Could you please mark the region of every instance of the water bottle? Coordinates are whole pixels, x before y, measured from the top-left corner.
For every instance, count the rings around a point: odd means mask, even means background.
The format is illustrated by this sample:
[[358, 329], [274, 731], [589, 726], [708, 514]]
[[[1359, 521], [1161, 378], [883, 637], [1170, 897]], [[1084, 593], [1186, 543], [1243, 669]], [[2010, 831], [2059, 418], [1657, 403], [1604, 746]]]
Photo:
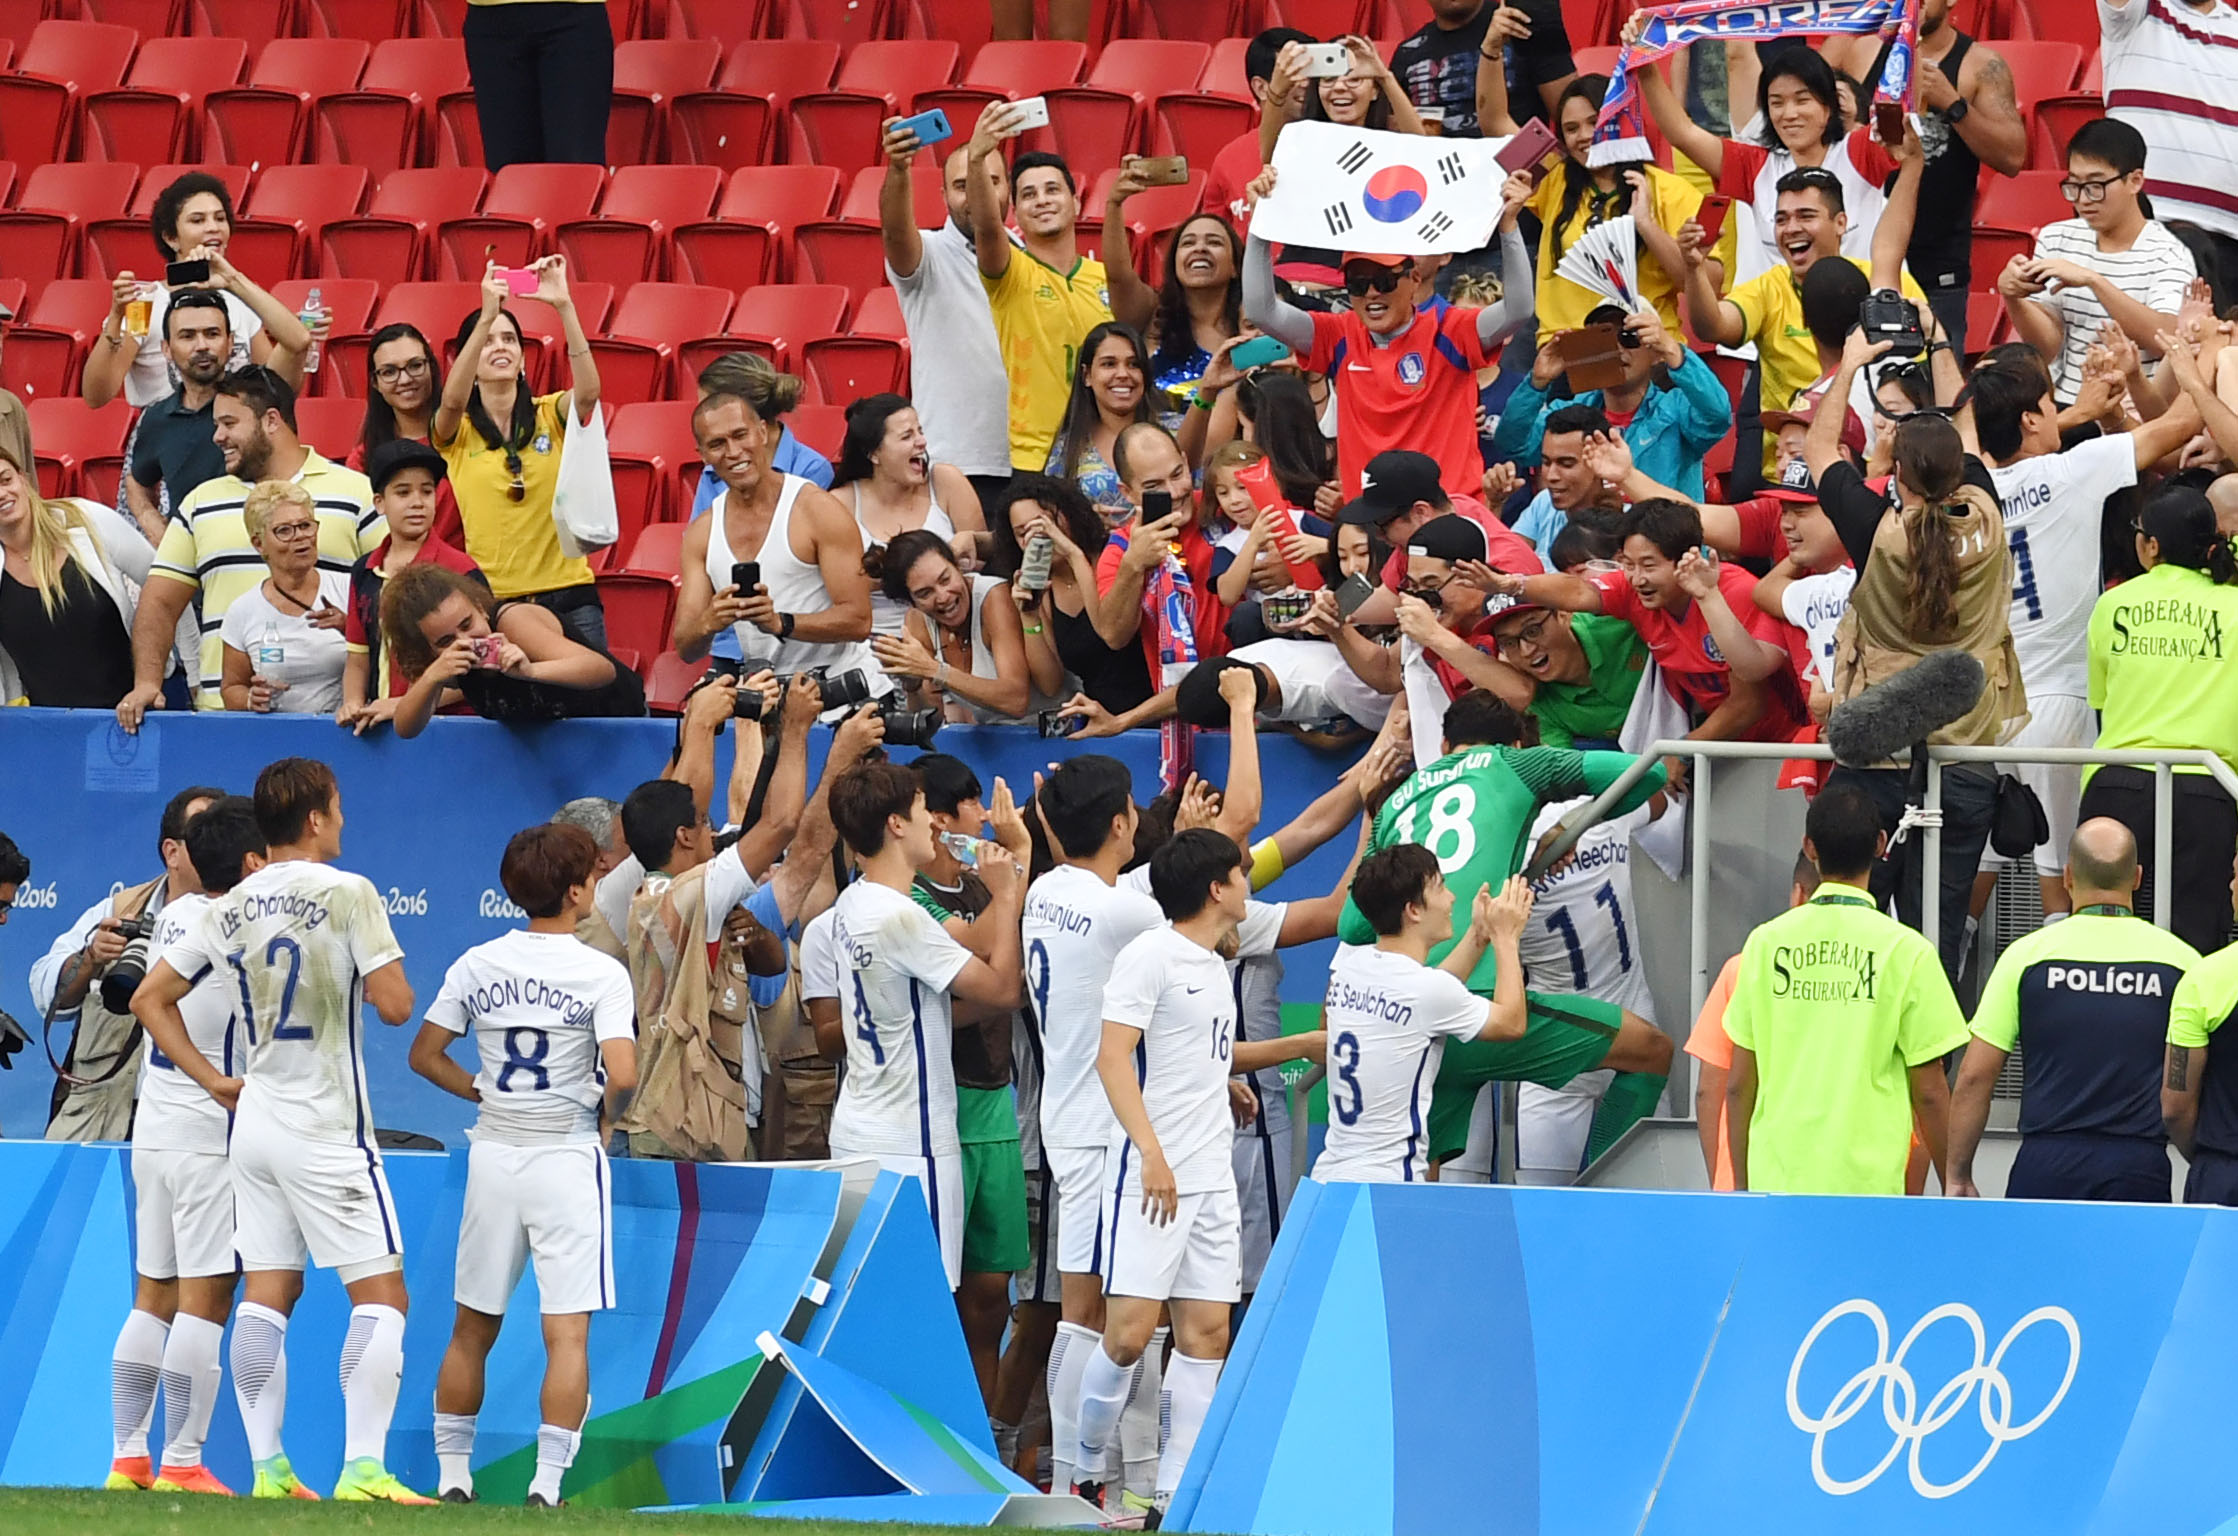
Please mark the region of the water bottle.
[[952, 832], [942, 832], [939, 841], [963, 866], [976, 869], [979, 859], [979, 840], [969, 836]]
[[275, 621], [268, 621], [257, 644], [253, 658], [256, 674], [267, 679], [276, 680], [285, 662], [285, 650]]
[[1020, 589], [1032, 594], [1038, 594], [1049, 586], [1052, 572], [1054, 549], [1053, 541], [1047, 534], [1036, 534], [1028, 541], [1023, 552], [1019, 581]]
[[[322, 296], [320, 288], [314, 287], [307, 294], [303, 310], [297, 316], [308, 328], [323, 312]], [[306, 374], [314, 374], [319, 370], [323, 355], [323, 345], [315, 333], [305, 355], [303, 365]]]

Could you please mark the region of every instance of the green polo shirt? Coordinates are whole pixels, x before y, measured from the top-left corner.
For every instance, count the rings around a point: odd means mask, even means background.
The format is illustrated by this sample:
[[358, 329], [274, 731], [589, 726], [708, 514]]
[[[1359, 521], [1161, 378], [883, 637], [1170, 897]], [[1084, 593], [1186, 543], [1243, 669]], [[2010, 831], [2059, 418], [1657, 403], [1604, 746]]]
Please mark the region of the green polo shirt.
[[2103, 594], [2093, 608], [2088, 627], [2088, 702], [2101, 712], [2100, 749], [2207, 749], [2238, 769], [2238, 588], [2217, 585], [2203, 572], [2165, 563]]
[[1732, 1042], [1755, 1053], [1758, 1087], [1748, 1140], [1749, 1188], [1769, 1192], [1902, 1195], [1913, 1126], [1907, 1071], [1956, 1050], [1968, 1037], [1966, 1024], [1934, 948], [1923, 936], [1882, 913], [1855, 888], [1830, 884], [1811, 900], [1757, 928], [1746, 943], [1725, 1023]]
[[1538, 722], [1542, 746], [1572, 748], [1578, 738], [1615, 743], [1628, 717], [1649, 651], [1636, 628], [1625, 620], [1594, 614], [1574, 614], [1571, 627], [1588, 663], [1589, 677], [1585, 683], [1539, 683], [1529, 710]]

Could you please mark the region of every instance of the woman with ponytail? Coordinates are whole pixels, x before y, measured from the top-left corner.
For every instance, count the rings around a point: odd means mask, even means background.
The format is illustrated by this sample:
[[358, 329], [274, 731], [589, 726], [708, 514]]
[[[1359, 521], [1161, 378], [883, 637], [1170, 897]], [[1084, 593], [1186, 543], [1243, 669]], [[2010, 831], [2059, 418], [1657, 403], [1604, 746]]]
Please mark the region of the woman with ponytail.
[[[1942, 413], [1914, 413], [1896, 427], [1892, 506], [1869, 490], [1838, 448], [1843, 412], [1836, 408], [1816, 415], [1804, 453], [1819, 485], [1821, 504], [1840, 530], [1859, 570], [1846, 613], [1837, 628], [1832, 691], [1837, 707], [1941, 651], [1962, 650], [1981, 663], [1987, 683], [1971, 710], [1927, 739], [1934, 745], [1988, 746], [2006, 744], [2027, 720], [2026, 701], [2009, 625], [2012, 580], [2004, 520], [1998, 502], [1969, 475], [1969, 460], [1955, 425]], [[1939, 934], [1932, 935], [1952, 976], [1959, 970], [1972, 885], [1989, 838], [1997, 797], [1996, 771], [1987, 765], [1947, 764], [1942, 771]], [[1893, 891], [1901, 921], [1918, 928], [1922, 910], [1921, 837], [1907, 837], [1875, 871], [1874, 892], [1884, 898]], [[1828, 781], [1849, 778], [1873, 795], [1892, 839], [1913, 793], [1913, 772], [1893, 763], [1864, 769], [1838, 767]], [[1843, 401], [1855, 371], [1887, 348], [1853, 334], [1829, 400]]]
[[[2134, 526], [2136, 550], [2144, 574], [2101, 595], [2092, 612], [2089, 627], [2089, 704], [2101, 712], [2098, 748], [2132, 750], [2205, 749], [2238, 770], [2238, 558], [2204, 492], [2187, 486], [2162, 489], [2147, 500]], [[2228, 878], [2238, 846], [2238, 806], [2206, 770], [2180, 767], [2174, 771], [2172, 931], [2204, 954], [2223, 947], [2231, 922]], [[2132, 829], [2147, 883], [2155, 879], [2154, 778], [2151, 768], [2105, 766], [2086, 774], [2080, 817], [2110, 816]], [[2141, 892], [2137, 910], [2152, 910]]]
[[134, 605], [125, 577], [144, 583], [154, 552], [140, 532], [111, 509], [77, 501], [48, 501], [40, 497], [32, 467], [0, 448], [0, 704], [26, 703], [51, 707], [112, 709], [134, 688], [131, 639]]

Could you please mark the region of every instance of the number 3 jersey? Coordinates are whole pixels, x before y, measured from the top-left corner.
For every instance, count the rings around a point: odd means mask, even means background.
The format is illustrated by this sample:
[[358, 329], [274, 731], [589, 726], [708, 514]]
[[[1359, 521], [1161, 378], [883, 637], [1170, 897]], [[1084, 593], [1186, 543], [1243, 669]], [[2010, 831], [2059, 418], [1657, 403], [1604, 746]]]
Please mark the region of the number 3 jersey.
[[[1456, 930], [1464, 929], [1477, 889], [1499, 886], [1524, 864], [1534, 821], [1543, 803], [1601, 794], [1634, 762], [1631, 754], [1485, 745], [1463, 748], [1414, 773], [1388, 800], [1376, 821], [1371, 851], [1402, 843], [1420, 843], [1436, 856], [1445, 879], [1457, 897]], [[1372, 926], [1348, 897], [1337, 935], [1346, 944], [1371, 945], [1377, 938]], [[1663, 787], [1666, 770], [1658, 763], [1614, 809], [1615, 815], [1635, 809]], [[1469, 989], [1489, 996], [1497, 982], [1496, 956], [1490, 947], [1469, 979]], [[1444, 958], [1454, 939], [1429, 951], [1432, 966]]]
[[1426, 1177], [1425, 1127], [1446, 1038], [1473, 1038], [1484, 1029], [1489, 1006], [1459, 978], [1406, 956], [1371, 947], [1343, 946], [1332, 964], [1326, 1001], [1328, 1126], [1324, 1149], [1312, 1172], [1317, 1181], [1412, 1182]]
[[[1630, 871], [1633, 831], [1649, 822], [1649, 812], [1643, 808], [1592, 826], [1575, 845], [1574, 857], [1564, 868], [1533, 883], [1534, 908], [1517, 946], [1529, 987], [1537, 992], [1579, 994], [1622, 1007], [1652, 1022], [1655, 1013], [1640, 954]], [[1544, 837], [1577, 802], [1546, 806], [1533, 829], [1534, 837]]]
[[365, 1085], [362, 1037], [363, 978], [402, 957], [380, 895], [366, 878], [311, 861], [291, 860], [268, 864], [210, 903], [201, 922], [166, 948], [161, 956], [183, 977], [196, 981], [213, 972], [228, 976], [236, 990], [247, 1065], [239, 1113], [256, 1113], [291, 1135], [309, 1141], [372, 1146], [373, 1122]]
[[635, 1009], [629, 974], [619, 963], [567, 934], [540, 934], [523, 929], [470, 949], [452, 964], [425, 1021], [455, 1035], [473, 1031], [481, 1065], [475, 1080], [481, 1107], [471, 1138], [517, 1145], [560, 1143], [595, 1138], [606, 1081], [600, 1046], [610, 1040], [634, 1039]]

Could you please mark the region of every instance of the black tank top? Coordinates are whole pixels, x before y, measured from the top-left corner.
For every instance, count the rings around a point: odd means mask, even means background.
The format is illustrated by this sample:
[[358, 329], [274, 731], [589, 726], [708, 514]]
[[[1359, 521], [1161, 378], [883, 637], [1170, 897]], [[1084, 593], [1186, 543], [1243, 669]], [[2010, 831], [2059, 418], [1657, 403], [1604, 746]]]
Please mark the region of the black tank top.
[[1140, 640], [1131, 640], [1115, 651], [1104, 642], [1087, 611], [1070, 616], [1052, 601], [1051, 608], [1057, 652], [1065, 667], [1079, 678], [1084, 692], [1114, 714], [1124, 713], [1144, 703], [1155, 693]]
[[[1939, 113], [1923, 111], [1918, 115], [1925, 162], [1914, 230], [1907, 254], [1907, 264], [1913, 277], [1931, 297], [1939, 291], [1966, 290], [1970, 278], [1971, 222], [1981, 161]], [[1955, 43], [1938, 65], [1954, 86], [1958, 83], [1966, 56], [1976, 40], [1954, 28]], [[1867, 92], [1876, 89], [1887, 61], [1889, 45], [1885, 44], [1865, 81]]]
[[[645, 716], [646, 710], [643, 686], [636, 673], [601, 647], [591, 647], [613, 664], [615, 676], [607, 683], [594, 688], [578, 688], [472, 667], [458, 678], [456, 684], [469, 707], [481, 718], [520, 724], [572, 718]], [[512, 603], [500, 604], [499, 614]]]

